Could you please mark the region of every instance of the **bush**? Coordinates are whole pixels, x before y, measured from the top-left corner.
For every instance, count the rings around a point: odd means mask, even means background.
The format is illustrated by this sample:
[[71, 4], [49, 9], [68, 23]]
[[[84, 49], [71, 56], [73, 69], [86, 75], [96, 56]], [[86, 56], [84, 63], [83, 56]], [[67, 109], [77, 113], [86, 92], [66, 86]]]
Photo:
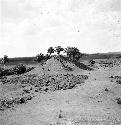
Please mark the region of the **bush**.
[[3, 57], [1, 62], [4, 64], [9, 63], [9, 59], [7, 55], [3, 55], [5, 56]]
[[93, 64], [94, 66], [95, 62], [94, 60], [90, 60], [89, 62], [92, 66]]
[[9, 69], [5, 69], [0, 67], [0, 77], [11, 75], [18, 74], [22, 74], [26, 72], [28, 72], [34, 69], [34, 67], [28, 67], [28, 68], [24, 65], [22, 64], [20, 64], [18, 65], [13, 68]]
[[36, 60], [39, 64], [44, 58], [44, 55], [41, 53], [36, 56]]
[[17, 65], [17, 66], [13, 68], [14, 73], [17, 74], [22, 74], [26, 72], [26, 66], [22, 65], [24, 64], [21, 64]]
[[45, 60], [47, 60], [51, 58], [52, 57], [48, 54], [47, 53], [44, 57]]

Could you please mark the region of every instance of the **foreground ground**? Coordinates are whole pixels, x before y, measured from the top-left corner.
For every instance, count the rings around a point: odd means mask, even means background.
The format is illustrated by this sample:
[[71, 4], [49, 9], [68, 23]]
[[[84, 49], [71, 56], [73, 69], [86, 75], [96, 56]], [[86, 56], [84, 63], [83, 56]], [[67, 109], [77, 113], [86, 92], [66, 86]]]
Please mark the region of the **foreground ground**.
[[[15, 98], [21, 95], [31, 95], [32, 99], [29, 100], [25, 103], [19, 104], [9, 108], [7, 108], [4, 110], [0, 110], [0, 125], [121, 125], [121, 105], [117, 100], [121, 98], [121, 84], [117, 83], [115, 77], [116, 76], [121, 76], [121, 70], [120, 63], [118, 63], [118, 67], [116, 64], [112, 67], [104, 67], [98, 64], [99, 60], [98, 60], [96, 65], [92, 71], [85, 70], [79, 69], [75, 69], [75, 71], [70, 72], [75, 75], [86, 75], [89, 77], [85, 81], [80, 84], [77, 85], [72, 88], [66, 89], [62, 89], [54, 91], [39, 91], [36, 86], [24, 86], [24, 88], [20, 87], [20, 85], [15, 85], [19, 88], [12, 87], [12, 91], [10, 86], [14, 86], [12, 85], [4, 84], [0, 83], [0, 97], [3, 98]], [[46, 71], [43, 71], [42, 66], [37, 66], [35, 70], [27, 74], [35, 74], [36, 71], [41, 77]], [[25, 92], [25, 88], [30, 90], [30, 92]], [[64, 74], [62, 70], [60, 74]], [[54, 72], [49, 72], [50, 75]], [[95, 67], [97, 66], [98, 68]]]

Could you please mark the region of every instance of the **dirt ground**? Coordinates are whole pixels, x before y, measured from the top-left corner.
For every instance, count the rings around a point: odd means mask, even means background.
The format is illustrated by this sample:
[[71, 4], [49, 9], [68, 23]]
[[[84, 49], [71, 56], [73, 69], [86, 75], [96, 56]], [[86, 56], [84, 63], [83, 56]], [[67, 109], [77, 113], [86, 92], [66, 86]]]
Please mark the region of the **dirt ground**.
[[[94, 70], [90, 71], [76, 68], [75, 71], [69, 71], [71, 72], [75, 75], [86, 75], [89, 77], [84, 82], [75, 86], [74, 88], [70, 89], [62, 90], [64, 89], [53, 91], [40, 91], [31, 85], [25, 85], [25, 87], [23, 83], [24, 88], [19, 84], [14, 85], [12, 84], [2, 84], [2, 82], [0, 82], [0, 98], [16, 98], [20, 96], [27, 95], [31, 95], [32, 99], [28, 100], [26, 103], [18, 104], [4, 110], [0, 110], [0, 125], [121, 125], [121, 105], [117, 100], [121, 98], [121, 84], [117, 83], [115, 78], [113, 77], [116, 76], [121, 76], [121, 64], [118, 59], [118, 65], [109, 66], [107, 67], [103, 65], [103, 67], [100, 63], [99, 64], [100, 60], [96, 60], [96, 63], [94, 67], [93, 66]], [[35, 69], [31, 72], [27, 73], [29, 74], [33, 74], [37, 73], [41, 75], [45, 73], [40, 65], [37, 65]], [[31, 92], [27, 93], [24, 89], [28, 88], [26, 89], [31, 88]], [[52, 74], [54, 72], [48, 71], [48, 73]], [[58, 72], [64, 73], [64, 71], [60, 71]]]

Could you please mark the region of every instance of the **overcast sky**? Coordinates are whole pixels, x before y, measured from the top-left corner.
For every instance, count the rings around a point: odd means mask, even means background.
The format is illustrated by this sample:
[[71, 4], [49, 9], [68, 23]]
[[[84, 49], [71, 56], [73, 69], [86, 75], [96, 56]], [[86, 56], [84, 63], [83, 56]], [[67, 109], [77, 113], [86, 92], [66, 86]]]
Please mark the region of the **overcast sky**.
[[0, 0], [0, 29], [0, 58], [6, 53], [9, 57], [24, 56], [34, 56], [40, 52], [45, 53], [48, 47], [52, 46], [54, 47], [60, 45], [63, 47], [70, 46], [74, 46], [79, 48], [81, 52], [90, 53], [104, 52], [121, 51], [121, 0]]

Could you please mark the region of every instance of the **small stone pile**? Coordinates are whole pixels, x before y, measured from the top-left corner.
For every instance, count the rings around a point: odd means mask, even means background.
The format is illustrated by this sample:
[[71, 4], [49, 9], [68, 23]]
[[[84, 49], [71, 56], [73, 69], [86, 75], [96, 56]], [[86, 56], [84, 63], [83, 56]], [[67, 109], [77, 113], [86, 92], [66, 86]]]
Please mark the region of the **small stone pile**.
[[2, 83], [5, 84], [25, 84], [29, 85], [27, 84], [33, 85], [42, 89], [46, 87], [47, 88], [50, 90], [51, 87], [53, 91], [56, 90], [65, 89], [63, 90], [73, 88], [76, 84], [80, 84], [84, 82], [87, 78], [88, 80], [88, 76], [86, 75], [76, 75], [76, 76], [72, 74], [66, 73], [64, 74], [59, 74], [49, 75], [49, 74], [41, 76], [38, 76], [34, 74], [32, 75], [24, 75], [19, 77], [15, 77], [6, 79], [2, 79]]

